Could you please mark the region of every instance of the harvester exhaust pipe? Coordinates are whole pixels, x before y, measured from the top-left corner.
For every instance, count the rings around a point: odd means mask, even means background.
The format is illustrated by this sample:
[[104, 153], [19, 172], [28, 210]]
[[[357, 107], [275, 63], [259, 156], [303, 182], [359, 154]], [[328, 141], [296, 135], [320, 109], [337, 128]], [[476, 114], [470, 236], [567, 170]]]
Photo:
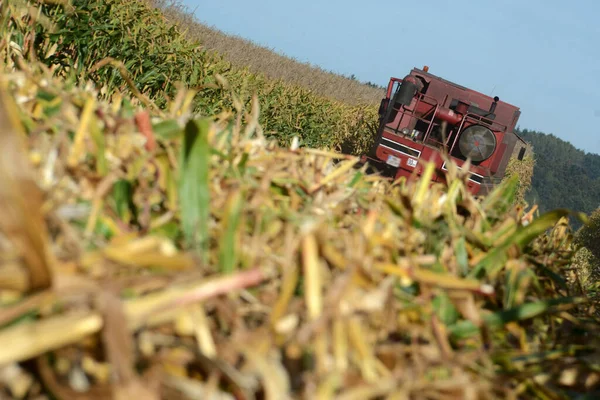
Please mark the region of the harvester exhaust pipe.
[[413, 76], [409, 75], [403, 79], [399, 89], [394, 99], [394, 103], [406, 106], [410, 105], [416, 93], [422, 89], [422, 82]]
[[498, 100], [499, 102], [499, 97], [497, 96], [494, 97], [494, 102], [492, 103], [490, 107], [489, 114], [493, 114], [496, 108], [497, 104]]

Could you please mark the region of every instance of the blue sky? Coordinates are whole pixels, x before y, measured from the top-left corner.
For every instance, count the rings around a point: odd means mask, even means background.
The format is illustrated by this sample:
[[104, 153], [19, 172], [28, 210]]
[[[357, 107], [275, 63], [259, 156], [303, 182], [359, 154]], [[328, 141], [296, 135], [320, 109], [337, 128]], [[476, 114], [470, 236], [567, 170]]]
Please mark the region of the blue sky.
[[573, 1], [541, 0], [468, 1], [464, 0], [395, 1], [317, 0], [290, 1], [282, 0], [182, 0], [200, 21], [228, 33], [241, 36], [303, 62], [309, 62], [331, 71], [347, 75], [354, 74], [360, 81], [370, 81], [385, 86], [391, 76], [402, 77], [413, 67], [429, 66], [432, 73], [488, 94], [498, 95], [502, 99], [521, 107], [520, 127], [554, 134], [587, 152], [600, 153], [600, 0], [577, 0]]

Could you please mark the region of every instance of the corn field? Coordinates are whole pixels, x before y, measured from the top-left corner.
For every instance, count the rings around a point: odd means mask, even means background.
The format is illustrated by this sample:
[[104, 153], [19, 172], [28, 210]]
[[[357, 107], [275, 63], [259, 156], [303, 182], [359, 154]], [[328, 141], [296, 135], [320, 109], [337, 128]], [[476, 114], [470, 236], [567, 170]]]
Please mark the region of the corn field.
[[264, 75], [270, 79], [279, 80], [309, 89], [314, 93], [352, 105], [372, 105], [378, 107], [382, 98], [385, 94], [385, 89], [381, 84], [363, 83], [350, 76], [346, 76], [324, 70], [318, 66], [285, 56], [254, 42], [238, 36], [227, 34], [213, 27], [200, 22], [186, 5], [179, 0], [153, 0], [149, 2], [166, 16], [167, 20], [181, 25], [187, 38], [199, 41], [205, 49], [216, 54], [229, 62], [235, 67], [247, 68], [254, 73]]
[[576, 250], [568, 218], [587, 218], [561, 209], [538, 216], [518, 203], [519, 177], [514, 173], [484, 199], [474, 199], [466, 188], [467, 176], [449, 162], [450, 184], [429, 186], [433, 165], [426, 167], [422, 180], [393, 182], [367, 173], [356, 157], [333, 151], [349, 140], [360, 150], [364, 140], [355, 136], [372, 112], [320, 99], [306, 91], [228, 67], [187, 41], [152, 8], [140, 1], [121, 5], [113, 1], [46, 2], [1, 0], [0, 130], [3, 153], [0, 165], [0, 396], [9, 399], [415, 399], [589, 399], [600, 395], [599, 323], [594, 305], [572, 264]]
[[[99, 88], [104, 100], [113, 93], [144, 93], [144, 97], [151, 98], [156, 108], [163, 108], [168, 99], [176, 95], [178, 81], [198, 90], [194, 102], [194, 111], [210, 117], [232, 107], [250, 109], [252, 95], [258, 95], [261, 109], [260, 122], [267, 136], [276, 138], [283, 145], [289, 145], [292, 137], [299, 137], [301, 146], [320, 146], [339, 150], [343, 145], [348, 152], [359, 155], [370, 145], [368, 133], [377, 119], [377, 108], [373, 106], [351, 106], [321, 97], [302, 87], [268, 79], [260, 75], [250, 73], [248, 69], [234, 68], [221, 58], [205, 50], [196, 42], [189, 41], [176, 26], [165, 23], [159, 11], [142, 1], [132, 2], [125, 8], [116, 0], [103, 1], [96, 0], [79, 2], [76, 15], [60, 5], [46, 4], [40, 7], [53, 25], [53, 30], [42, 24], [36, 26], [35, 55], [62, 77], [67, 75], [80, 84], [91, 82]], [[227, 80], [232, 87], [224, 87], [219, 82], [219, 77]], [[22, 36], [15, 43], [22, 45]]]

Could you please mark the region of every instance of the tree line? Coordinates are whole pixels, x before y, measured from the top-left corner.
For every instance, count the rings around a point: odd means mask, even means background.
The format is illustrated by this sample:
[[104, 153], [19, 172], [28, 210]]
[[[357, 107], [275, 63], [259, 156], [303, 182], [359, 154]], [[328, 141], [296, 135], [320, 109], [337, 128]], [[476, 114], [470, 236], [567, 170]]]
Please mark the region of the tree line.
[[590, 214], [600, 206], [600, 155], [578, 149], [569, 142], [559, 138], [555, 135], [526, 129], [516, 131], [521, 137], [532, 145], [535, 158], [535, 164], [531, 186], [525, 197], [527, 202], [537, 204], [541, 212], [559, 208], [565, 208]]

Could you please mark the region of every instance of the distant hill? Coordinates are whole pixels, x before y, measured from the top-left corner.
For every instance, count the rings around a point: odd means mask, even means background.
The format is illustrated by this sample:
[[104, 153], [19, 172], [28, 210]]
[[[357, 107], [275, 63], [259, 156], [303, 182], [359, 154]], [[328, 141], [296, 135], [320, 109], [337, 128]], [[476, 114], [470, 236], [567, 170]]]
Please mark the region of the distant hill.
[[591, 213], [600, 206], [600, 155], [586, 152], [576, 148], [572, 144], [553, 135], [531, 130], [524, 129], [518, 131], [519, 135], [532, 145], [536, 161], [534, 168], [531, 187], [526, 196], [526, 200], [531, 203], [538, 203], [541, 212], [557, 208], [566, 208], [587, 213]]

